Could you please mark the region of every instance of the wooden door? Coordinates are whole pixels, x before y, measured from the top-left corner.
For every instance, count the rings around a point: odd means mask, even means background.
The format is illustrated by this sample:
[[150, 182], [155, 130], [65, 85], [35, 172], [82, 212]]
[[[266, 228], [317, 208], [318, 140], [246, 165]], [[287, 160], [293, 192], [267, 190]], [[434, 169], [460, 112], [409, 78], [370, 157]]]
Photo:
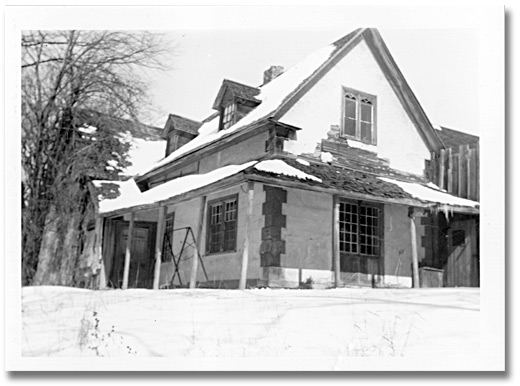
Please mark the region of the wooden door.
[[[131, 288], [152, 288], [153, 284], [154, 258], [154, 249], [156, 224], [147, 222], [136, 222], [134, 225], [134, 232], [132, 240], [128, 287]], [[115, 262], [112, 277], [113, 284], [118, 288], [122, 287], [126, 245], [128, 236], [129, 227], [129, 223], [125, 221], [120, 221], [116, 227], [116, 251]]]
[[449, 256], [444, 271], [446, 287], [479, 287], [479, 268], [475, 220], [464, 220], [462, 221], [456, 221], [452, 223], [448, 231], [448, 248]]

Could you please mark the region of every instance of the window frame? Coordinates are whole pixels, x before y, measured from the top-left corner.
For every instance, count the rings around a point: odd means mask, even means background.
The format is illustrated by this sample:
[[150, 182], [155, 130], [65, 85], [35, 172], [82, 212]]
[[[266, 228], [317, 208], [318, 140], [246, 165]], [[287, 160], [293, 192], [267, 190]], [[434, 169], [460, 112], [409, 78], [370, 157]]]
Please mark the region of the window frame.
[[[175, 257], [172, 250], [168, 250], [166, 243], [167, 239], [166, 237], [169, 230], [170, 232], [170, 243], [173, 248], [173, 237], [175, 226], [175, 212], [171, 212], [166, 215], [164, 229], [163, 239], [163, 243], [161, 253], [161, 263], [168, 262], [173, 262]], [[170, 259], [170, 252], [171, 254], [171, 259], [167, 260], [166, 261], [165, 257], [168, 251], [168, 256]], [[171, 220], [171, 227], [169, 227], [169, 223]]]
[[[205, 247], [206, 255], [215, 255], [220, 254], [233, 253], [237, 251], [237, 247], [238, 241], [237, 237], [238, 233], [239, 199], [239, 193], [229, 195], [208, 201], [206, 208], [206, 243]], [[219, 251], [212, 251], [211, 245], [212, 227], [211, 218], [212, 220], [212, 207], [219, 205], [220, 203], [224, 209], [222, 213], [223, 220], [220, 224], [224, 224], [221, 237]], [[234, 245], [232, 249], [225, 249], [226, 240], [225, 239], [226, 232], [225, 219], [226, 212], [225, 207], [226, 202], [230, 202], [235, 200], [235, 213], [233, 234], [234, 238]]]
[[[342, 86], [341, 96], [342, 100], [340, 127], [340, 136], [349, 139], [370, 145], [377, 145], [377, 97], [374, 95], [344, 86]], [[361, 108], [363, 99], [367, 99], [371, 102], [372, 108], [371, 137], [370, 141], [363, 140], [361, 136]], [[352, 94], [355, 98], [356, 104], [355, 135], [346, 134], [345, 120], [347, 119], [346, 114], [346, 104], [347, 94]]]
[[[368, 201], [340, 198], [339, 201], [340, 208], [338, 221], [339, 223], [339, 230], [340, 234], [338, 235], [340, 255], [347, 256], [354, 256], [362, 258], [381, 258], [384, 254], [384, 205], [379, 203]], [[376, 209], [378, 214], [377, 236], [378, 240], [378, 250], [377, 254], [373, 254], [361, 253], [361, 226], [363, 225], [367, 226], [367, 224], [361, 224], [361, 217], [360, 208], [362, 207]], [[357, 221], [356, 225], [357, 229], [356, 235], [356, 252], [342, 250], [341, 229], [341, 204], [357, 205]], [[366, 234], [363, 236], [374, 236], [372, 235]]]
[[[223, 131], [224, 130], [232, 126], [236, 121], [237, 103], [233, 101], [222, 108], [222, 121], [221, 125]], [[226, 118], [230, 118], [227, 121]]]

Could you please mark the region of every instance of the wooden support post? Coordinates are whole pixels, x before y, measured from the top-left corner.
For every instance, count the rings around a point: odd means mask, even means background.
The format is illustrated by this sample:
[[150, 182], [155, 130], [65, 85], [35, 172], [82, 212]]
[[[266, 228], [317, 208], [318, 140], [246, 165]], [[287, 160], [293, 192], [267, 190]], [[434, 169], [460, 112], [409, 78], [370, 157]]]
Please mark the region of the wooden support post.
[[413, 288], [420, 288], [418, 263], [417, 246], [416, 230], [414, 218], [415, 216], [413, 207], [409, 207], [408, 215], [410, 219], [411, 246], [412, 248], [412, 259], [413, 281]]
[[164, 236], [164, 231], [167, 206], [163, 206], [158, 208], [159, 213], [158, 215], [157, 232], [156, 236], [155, 255], [155, 264], [153, 285], [153, 289], [159, 289], [160, 274], [162, 249]]
[[446, 188], [444, 183], [445, 169], [445, 153], [446, 153], [444, 149], [440, 149], [439, 163], [439, 176], [438, 185], [440, 189], [444, 189]]
[[254, 192], [254, 182], [249, 180], [248, 185], [248, 205], [246, 217], [244, 227], [244, 238], [243, 245], [242, 260], [241, 273], [239, 283], [239, 289], [243, 291], [246, 287], [247, 277], [248, 262], [249, 256], [249, 242], [250, 224], [252, 217], [253, 206]]
[[125, 254], [124, 268], [122, 289], [128, 289], [129, 273], [131, 257], [131, 249], [133, 237], [134, 229], [135, 212], [131, 212], [130, 215], [129, 227], [128, 231], [126, 247]]
[[340, 216], [340, 201], [338, 196], [334, 196], [333, 221], [333, 261], [335, 284], [336, 289], [341, 286], [340, 263], [340, 224], [339, 220]]
[[95, 229], [94, 257], [97, 259], [100, 265], [100, 271], [98, 275], [99, 276], [98, 283], [98, 288], [103, 289], [107, 288], [106, 272], [105, 271], [103, 255], [102, 250], [103, 252], [103, 230], [104, 220], [100, 215], [96, 218]]
[[193, 253], [193, 257], [189, 288], [192, 289], [196, 288], [196, 283], [198, 267], [199, 251], [203, 224], [205, 216], [206, 196], [201, 197], [201, 203], [199, 215], [199, 221], [197, 225], [197, 236], [195, 241], [195, 245]]

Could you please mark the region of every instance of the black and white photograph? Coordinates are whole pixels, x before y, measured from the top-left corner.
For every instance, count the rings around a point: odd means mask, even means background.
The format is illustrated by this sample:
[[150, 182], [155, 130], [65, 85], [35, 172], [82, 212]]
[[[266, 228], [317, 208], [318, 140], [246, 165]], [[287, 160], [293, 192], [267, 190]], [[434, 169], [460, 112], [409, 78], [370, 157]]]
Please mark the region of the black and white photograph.
[[5, 240], [6, 370], [15, 371], [505, 371], [504, 112], [504, 8], [499, 6], [451, 7], [447, 6], [273, 5], [250, 4], [209, 6], [34, 6], [5, 8], [5, 70], [6, 96], [5, 194], [6, 228]]

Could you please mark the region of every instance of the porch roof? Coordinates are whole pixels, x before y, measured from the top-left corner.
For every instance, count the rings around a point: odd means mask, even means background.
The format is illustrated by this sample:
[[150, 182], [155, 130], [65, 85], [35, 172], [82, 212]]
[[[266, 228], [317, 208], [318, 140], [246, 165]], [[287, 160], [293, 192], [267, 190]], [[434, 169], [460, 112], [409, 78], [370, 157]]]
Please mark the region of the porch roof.
[[399, 180], [387, 175], [383, 176], [316, 162], [311, 163], [302, 159], [277, 156], [277, 158], [252, 161], [239, 165], [228, 165], [205, 174], [182, 176], [144, 192], [140, 192], [134, 180], [122, 182], [106, 181], [93, 181], [98, 207], [98, 211], [103, 217], [135, 210], [150, 209], [162, 205], [192, 199], [203, 189], [210, 189], [214, 185], [232, 181], [239, 183], [246, 180], [256, 180], [299, 188], [324, 191], [333, 194], [360, 199], [444, 210], [478, 213], [480, 203], [451, 195], [432, 184], [428, 184]]

